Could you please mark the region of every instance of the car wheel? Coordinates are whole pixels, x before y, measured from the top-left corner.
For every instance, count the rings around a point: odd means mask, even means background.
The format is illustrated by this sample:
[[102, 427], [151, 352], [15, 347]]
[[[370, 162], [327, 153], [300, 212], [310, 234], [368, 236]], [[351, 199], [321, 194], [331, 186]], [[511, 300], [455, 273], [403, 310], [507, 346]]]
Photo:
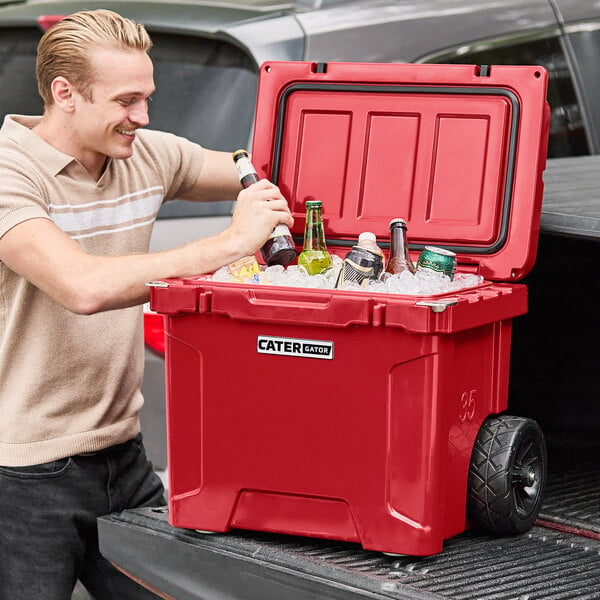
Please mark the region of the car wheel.
[[530, 419], [506, 415], [490, 417], [481, 426], [473, 449], [469, 473], [467, 509], [472, 524], [487, 531], [502, 534], [516, 534], [528, 531], [534, 523], [540, 510], [546, 480], [547, 462], [546, 446], [543, 434], [537, 423]]

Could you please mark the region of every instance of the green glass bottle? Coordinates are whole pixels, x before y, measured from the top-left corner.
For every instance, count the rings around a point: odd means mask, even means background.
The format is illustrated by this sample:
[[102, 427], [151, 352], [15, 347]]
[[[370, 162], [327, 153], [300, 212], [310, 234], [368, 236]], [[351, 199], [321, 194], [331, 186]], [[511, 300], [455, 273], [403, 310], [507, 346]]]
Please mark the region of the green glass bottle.
[[324, 271], [332, 265], [332, 258], [327, 250], [322, 219], [322, 202], [317, 200], [311, 200], [306, 202], [306, 219], [303, 249], [298, 258], [298, 265], [303, 266], [309, 275], [315, 275]]

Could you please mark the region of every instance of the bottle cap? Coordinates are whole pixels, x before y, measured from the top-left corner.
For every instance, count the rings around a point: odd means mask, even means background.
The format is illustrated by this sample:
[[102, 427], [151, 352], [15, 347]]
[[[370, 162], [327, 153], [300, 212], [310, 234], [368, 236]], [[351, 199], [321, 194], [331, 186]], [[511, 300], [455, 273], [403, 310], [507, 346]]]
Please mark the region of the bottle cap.
[[322, 201], [318, 200], [307, 200], [306, 203], [306, 208], [313, 207], [321, 207], [322, 205]]
[[403, 219], [399, 218], [395, 218], [390, 221], [389, 226], [391, 229], [394, 225], [398, 224], [402, 226], [406, 227], [406, 221]]
[[232, 153], [232, 157], [235, 161], [238, 156], [238, 155], [249, 156], [248, 151], [245, 149], [238, 149]]
[[374, 233], [370, 232], [366, 231], [368, 232], [363, 232], [359, 234], [358, 241], [359, 242], [368, 240], [369, 241], [376, 242], [376, 237]]

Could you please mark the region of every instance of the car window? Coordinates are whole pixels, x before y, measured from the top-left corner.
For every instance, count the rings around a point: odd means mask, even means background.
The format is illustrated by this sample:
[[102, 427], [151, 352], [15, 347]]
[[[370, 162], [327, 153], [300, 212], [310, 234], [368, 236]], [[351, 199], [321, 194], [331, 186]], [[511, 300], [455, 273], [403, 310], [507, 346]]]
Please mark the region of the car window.
[[582, 92], [581, 96], [587, 104], [585, 112], [589, 115], [592, 122], [594, 141], [596, 148], [600, 148], [600, 70], [598, 66], [598, 58], [600, 54], [600, 22], [584, 22], [566, 27], [566, 37], [574, 57], [574, 66], [578, 71], [578, 78]]
[[435, 56], [428, 56], [426, 62], [435, 62], [486, 65], [502, 64], [513, 65], [540, 65], [545, 67], [549, 72], [548, 93], [548, 100], [551, 112], [548, 157], [563, 157], [589, 154], [589, 148], [586, 136], [581, 112], [565, 56], [559, 40], [555, 35], [541, 39], [501, 44], [480, 44], [462, 48], [451, 53], [439, 54]]
[[12, 113], [38, 115], [42, 112], [43, 104], [38, 92], [35, 76], [35, 61], [37, 44], [41, 35], [37, 28], [10, 28], [8, 29], [0, 29], [0, 114], [3, 120], [5, 115]]
[[[254, 113], [258, 79], [258, 72], [252, 61], [244, 52], [230, 44], [224, 42], [196, 37], [150, 32], [154, 44], [151, 53], [155, 68], [155, 81], [157, 89], [150, 107], [150, 120], [154, 128], [181, 135], [212, 149], [230, 151], [249, 145]], [[167, 203], [162, 207], [158, 218], [165, 218], [231, 214], [232, 202], [195, 203], [174, 201]]]
[[155, 66], [155, 81], [157, 89], [150, 107], [150, 117], [154, 128], [181, 135], [213, 149], [231, 151], [247, 145], [253, 120], [258, 77], [257, 69], [246, 54], [232, 45], [215, 40], [150, 32], [154, 45], [150, 53]]

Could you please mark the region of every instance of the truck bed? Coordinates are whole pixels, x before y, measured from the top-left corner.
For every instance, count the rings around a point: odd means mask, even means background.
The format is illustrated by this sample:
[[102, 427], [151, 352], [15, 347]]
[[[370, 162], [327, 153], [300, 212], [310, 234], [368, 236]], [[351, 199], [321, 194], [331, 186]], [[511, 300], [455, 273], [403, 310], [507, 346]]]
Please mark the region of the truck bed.
[[544, 176], [545, 187], [542, 210], [541, 231], [547, 234], [558, 234], [578, 238], [600, 239], [600, 189], [598, 185], [597, 177], [600, 167], [600, 155], [549, 159]]

